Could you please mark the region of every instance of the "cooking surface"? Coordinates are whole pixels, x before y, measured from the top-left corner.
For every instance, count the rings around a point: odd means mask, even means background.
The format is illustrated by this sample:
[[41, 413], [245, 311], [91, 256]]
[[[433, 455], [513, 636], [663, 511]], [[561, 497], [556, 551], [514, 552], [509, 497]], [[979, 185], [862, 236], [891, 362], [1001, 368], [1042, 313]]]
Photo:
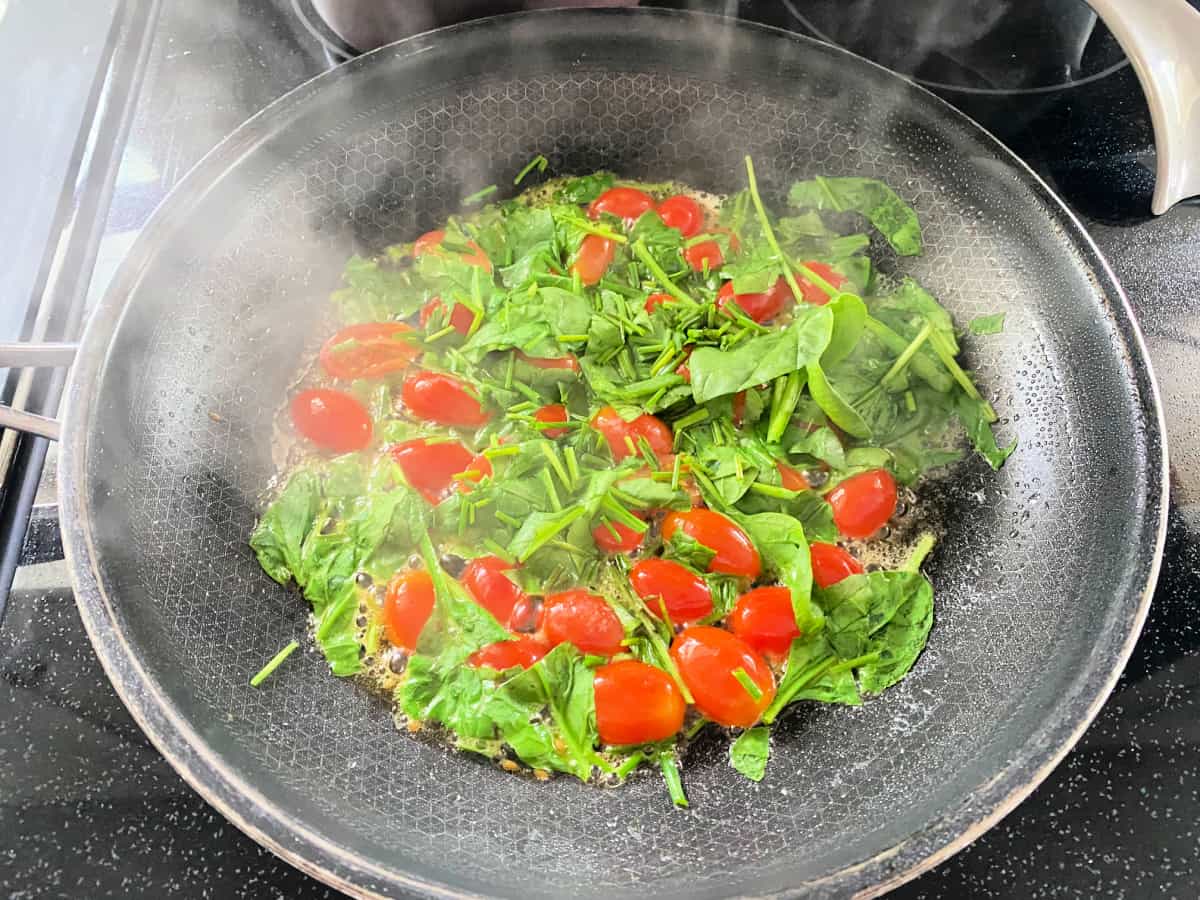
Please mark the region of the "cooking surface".
[[[1200, 668], [1200, 418], [1194, 403], [1194, 379], [1200, 351], [1200, 205], [1183, 206], [1156, 220], [1144, 220], [1151, 182], [1143, 167], [1149, 142], [1147, 114], [1128, 68], [1065, 99], [1008, 99], [993, 108], [971, 110], [1004, 126], [1033, 113], [1031, 128], [1003, 135], [1053, 180], [1082, 215], [1122, 280], [1142, 319], [1165, 398], [1173, 461], [1173, 506], [1164, 571], [1146, 629], [1119, 688], [1074, 752], [1030, 799], [981, 841], [897, 894], [906, 897], [1146, 896], [1195, 896], [1200, 889], [1200, 841], [1195, 824], [1200, 807], [1200, 730], [1193, 701]], [[138, 731], [104, 678], [80, 624], [61, 563], [24, 568], [0, 633], [1, 690], [9, 716], [0, 739], [0, 789], [6, 821], [19, 824], [0, 835], [0, 886], [13, 895], [325, 896], [329, 892], [245, 838], [189, 790]], [[102, 281], [158, 199], [200, 155], [264, 104], [327, 65], [321, 50], [296, 21], [287, 0], [255, 5], [218, 0], [204, 4], [165, 3], [96, 278]], [[754, 16], [774, 4], [744, 3], [739, 11]]]

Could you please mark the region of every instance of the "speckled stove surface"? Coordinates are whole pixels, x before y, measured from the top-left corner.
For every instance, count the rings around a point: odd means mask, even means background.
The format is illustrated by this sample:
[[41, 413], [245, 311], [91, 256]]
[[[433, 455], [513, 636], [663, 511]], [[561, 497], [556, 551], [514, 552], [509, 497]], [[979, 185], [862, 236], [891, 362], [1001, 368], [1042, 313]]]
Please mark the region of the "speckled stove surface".
[[[1012, 897], [1194, 897], [1200, 894], [1200, 727], [1195, 701], [1200, 678], [1200, 413], [1194, 386], [1200, 348], [1200, 206], [1184, 206], [1157, 220], [1142, 220], [1147, 184], [1143, 168], [1147, 129], [1145, 111], [1125, 72], [1094, 98], [1074, 98], [1046, 107], [1038, 133], [1006, 135], [1012, 144], [1051, 177], [1088, 222], [1138, 310], [1163, 389], [1172, 451], [1172, 511], [1165, 568], [1145, 632], [1116, 692], [1075, 751], [1028, 801], [985, 837], [941, 868], [896, 892], [906, 898]], [[12, 897], [68, 896], [315, 897], [333, 893], [281, 862], [226, 823], [186, 786], [141, 735], [108, 685], [82, 629], [61, 563], [22, 570], [0, 636], [0, 697], [7, 716], [0, 740], [0, 888]], [[205, 4], [166, 3], [110, 229], [109, 259], [115, 259], [158, 198], [200, 154], [262, 105], [325, 65], [317, 50], [279, 2], [279, 11], [256, 12], [257, 32], [231, 17], [244, 3], [214, 0]]]

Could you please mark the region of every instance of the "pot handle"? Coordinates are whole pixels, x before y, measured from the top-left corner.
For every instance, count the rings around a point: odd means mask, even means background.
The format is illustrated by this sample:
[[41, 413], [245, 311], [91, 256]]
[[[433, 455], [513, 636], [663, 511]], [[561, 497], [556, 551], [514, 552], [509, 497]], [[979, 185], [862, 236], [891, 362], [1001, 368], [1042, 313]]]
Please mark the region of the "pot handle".
[[1164, 213], [1177, 202], [1200, 193], [1200, 49], [1200, 12], [1186, 0], [1088, 0], [1118, 41], [1133, 65], [1149, 105], [1154, 133], [1157, 158], [1156, 181], [1151, 210], [1157, 215]]
[[[18, 343], [14, 344], [0, 343], [0, 368], [55, 368], [66, 367], [71, 364], [79, 346], [73, 343]], [[0, 427], [40, 436], [57, 442], [61, 435], [61, 424], [57, 419], [24, 411], [0, 404]]]

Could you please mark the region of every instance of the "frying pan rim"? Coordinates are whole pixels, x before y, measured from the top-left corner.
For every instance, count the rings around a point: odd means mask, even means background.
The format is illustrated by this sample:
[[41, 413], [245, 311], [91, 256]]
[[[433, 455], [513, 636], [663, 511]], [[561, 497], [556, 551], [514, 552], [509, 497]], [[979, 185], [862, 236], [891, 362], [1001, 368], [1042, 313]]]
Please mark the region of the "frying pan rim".
[[[806, 885], [844, 891], [863, 898], [878, 896], [936, 866], [971, 843], [1019, 805], [1067, 755], [1107, 701], [1141, 633], [1161, 565], [1167, 527], [1169, 479], [1167, 435], [1161, 397], [1144, 338], [1119, 280], [1082, 223], [1037, 173], [986, 129], [929, 90], [845, 49], [774, 27], [696, 11], [648, 9], [537, 10], [498, 16], [433, 30], [389, 44], [303, 82], [256, 113], [201, 158], [153, 212], [93, 313], [82, 340], [67, 392], [59, 487], [65, 556], [72, 573], [80, 616], [108, 679], [142, 731], [195, 791], [236, 827], [296, 868], [344, 892], [358, 896], [387, 896], [365, 883], [376, 882], [385, 890], [398, 888], [446, 897], [475, 897], [480, 895], [374, 864], [317, 833], [271, 803], [220, 760], [145, 671], [123, 633], [99, 571], [88, 515], [89, 497], [79, 488], [87, 482], [87, 450], [97, 405], [94, 395], [112, 337], [150, 263], [172, 235], [174, 222], [205, 196], [211, 185], [204, 178], [210, 168], [222, 173], [269, 134], [269, 123], [299, 109], [326, 82], [347, 77], [387, 56], [413, 57], [429, 42], [442, 42], [458, 33], [534, 17], [654, 16], [663, 19], [701, 19], [730, 28], [763, 32], [839, 54], [908, 85], [966, 128], [984, 137], [1071, 228], [1074, 248], [1099, 277], [1097, 286], [1111, 320], [1130, 352], [1123, 362], [1142, 401], [1154, 414], [1145, 416], [1147, 449], [1158, 454], [1158, 477], [1147, 480], [1146, 535], [1156, 506], [1158, 522], [1149, 559], [1142, 588], [1125, 640], [1109, 660], [1109, 671], [1094, 684], [1090, 703], [1041, 721], [1033, 735], [1070, 729], [1051, 749], [1019, 754], [970, 796], [988, 812], [961, 816], [966, 800], [945, 810], [929, 827], [872, 856]], [[993, 802], [979, 802], [978, 795], [1014, 779], [1020, 783]], [[893, 871], [889, 862], [916, 849], [918, 858]], [[936, 835], [927, 848], [919, 844], [921, 836]], [[285, 843], [269, 829], [294, 838]]]

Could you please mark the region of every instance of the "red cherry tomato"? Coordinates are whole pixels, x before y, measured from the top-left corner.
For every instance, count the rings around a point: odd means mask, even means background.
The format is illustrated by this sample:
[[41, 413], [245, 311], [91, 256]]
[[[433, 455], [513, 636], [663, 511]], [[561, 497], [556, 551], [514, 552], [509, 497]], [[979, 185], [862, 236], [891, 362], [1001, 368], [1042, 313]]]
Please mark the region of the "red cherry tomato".
[[848, 538], [861, 539], [869, 538], [885, 525], [894, 513], [897, 502], [897, 487], [894, 478], [886, 469], [876, 469], [854, 475], [841, 482], [827, 494], [826, 498], [832, 508], [834, 521], [840, 532]]
[[734, 302], [753, 320], [760, 323], [773, 319], [785, 309], [792, 298], [792, 293], [785, 280], [781, 278], [766, 292], [758, 293], [735, 294], [732, 281], [726, 281], [718, 293], [716, 302], [718, 308], [724, 310], [729, 304]]
[[[455, 303], [449, 318], [449, 324], [455, 331], [464, 336], [468, 334], [474, 322], [474, 313], [461, 303]], [[439, 297], [434, 297], [423, 306], [419, 315], [419, 322], [422, 328], [427, 328], [429, 322], [437, 311], [444, 306]]]
[[810, 486], [808, 481], [805, 477], [802, 472], [782, 462], [777, 462], [776, 467], [781, 479], [782, 485], [785, 489], [795, 491], [807, 490]]
[[604, 436], [615, 460], [619, 461], [631, 455], [626, 436], [632, 441], [636, 452], [639, 445], [639, 438], [645, 438], [662, 466], [665, 459], [670, 457], [673, 446], [673, 437], [670, 428], [655, 416], [648, 414], [643, 414], [629, 422], [624, 421], [613, 407], [603, 407], [594, 415], [591, 425]]
[[483, 409], [478, 399], [457, 379], [448, 375], [427, 371], [419, 371], [407, 377], [401, 387], [401, 397], [410, 414], [419, 419], [449, 426], [477, 428], [489, 421], [491, 414]]
[[[805, 302], [816, 305], [823, 305], [829, 302], [830, 296], [820, 287], [797, 274], [797, 280], [802, 292], [802, 298]], [[804, 265], [835, 288], [839, 288], [846, 283], [847, 279], [827, 264], [813, 261], [805, 261]]]
[[714, 551], [715, 555], [708, 566], [708, 571], [756, 578], [761, 570], [760, 556], [747, 534], [731, 520], [720, 514], [708, 509], [694, 509], [689, 511], [669, 513], [663, 523], [663, 538], [668, 541], [678, 528], [696, 541]]
[[645, 536], [645, 532], [639, 532], [623, 524], [614, 522], [611, 527], [618, 533], [615, 537], [609, 527], [603, 524], [596, 526], [592, 531], [592, 536], [598, 548], [603, 552], [611, 554], [622, 553], [630, 553], [641, 548]]
[[410, 326], [396, 321], [352, 325], [342, 329], [326, 341], [319, 354], [319, 361], [322, 368], [330, 377], [342, 380], [372, 379], [405, 369], [419, 353], [417, 348], [403, 339], [403, 335], [414, 331]]
[[[683, 680], [693, 697], [698, 711], [719, 724], [727, 726], [749, 727], [756, 722], [774, 697], [775, 688], [773, 675], [765, 660], [741, 639], [722, 629], [709, 626], [692, 626], [683, 630], [674, 640], [670, 652]], [[758, 699], [739, 681], [736, 673], [740, 669], [758, 689]]]
[[459, 472], [460, 477], [454, 479], [455, 488], [461, 493], [468, 493], [474, 484], [482, 481], [484, 477], [489, 477], [493, 475], [494, 471], [490, 461], [484, 454], [480, 453], [473, 457], [467, 467]]
[[496, 642], [482, 647], [470, 656], [467, 661], [468, 665], [475, 668], [490, 668], [501, 672], [516, 667], [527, 669], [545, 656], [549, 648], [529, 635], [518, 635], [515, 639]]
[[383, 607], [384, 628], [389, 641], [395, 646], [414, 651], [421, 632], [433, 609], [435, 595], [431, 576], [424, 570], [412, 570], [396, 574], [388, 584]]
[[727, 620], [728, 627], [749, 646], [759, 653], [781, 656], [787, 653], [793, 639], [801, 634], [796, 622], [789, 589], [785, 587], [761, 587], [744, 594], [738, 601]]
[[713, 609], [711, 592], [705, 580], [686, 567], [674, 561], [652, 557], [634, 564], [630, 572], [630, 581], [634, 590], [645, 603], [648, 610], [659, 618], [663, 618], [663, 605], [671, 622], [679, 624], [696, 621], [710, 614]]
[[578, 273], [582, 283], [587, 286], [595, 285], [601, 280], [615, 256], [616, 242], [590, 233], [584, 238], [574, 261], [569, 267], [572, 274]]
[[486, 609], [501, 623], [507, 623], [517, 603], [525, 598], [525, 594], [505, 573], [514, 569], [513, 565], [495, 556], [487, 556], [474, 559], [466, 566], [461, 577], [461, 582], [479, 605]]
[[862, 564], [843, 548], [832, 544], [815, 542], [810, 545], [810, 555], [814, 582], [821, 588], [826, 588], [854, 574], [861, 574], [864, 570]]
[[[431, 253], [439, 252], [445, 237], [445, 230], [438, 229], [426, 233], [417, 238], [413, 246], [413, 256], [418, 257]], [[473, 252], [461, 254], [461, 259], [468, 264], [478, 266], [489, 272], [493, 271], [490, 260], [476, 242], [468, 239], [467, 243]]]
[[627, 226], [632, 225], [641, 215], [654, 206], [654, 201], [648, 194], [635, 188], [625, 187], [614, 187], [604, 192], [590, 204], [588, 212], [591, 219], [598, 219], [601, 213], [608, 213], [624, 220]]
[[319, 447], [338, 453], [346, 453], [362, 449], [369, 444], [372, 434], [372, 425], [370, 417], [365, 408], [350, 394], [330, 389], [313, 389], [300, 392], [294, 397], [291, 404], [291, 414], [293, 422], [300, 433]]
[[665, 671], [631, 658], [599, 666], [594, 672], [594, 691], [597, 729], [602, 743], [613, 745], [643, 744], [663, 740], [677, 733], [682, 726], [687, 706], [676, 684]]
[[538, 628], [551, 648], [567, 641], [582, 652], [610, 656], [621, 651], [624, 631], [619, 619], [603, 598], [581, 588], [546, 596], [538, 618]]
[[685, 195], [675, 195], [662, 202], [658, 207], [658, 213], [666, 225], [679, 230], [685, 239], [692, 237], [699, 233], [703, 225], [704, 213], [697, 201]]
[[[536, 422], [545, 424], [558, 423], [565, 423], [569, 421], [568, 411], [565, 406], [558, 404], [548, 404], [538, 409], [533, 415]], [[555, 439], [568, 433], [568, 429], [564, 428], [549, 427], [540, 429], [542, 435], [548, 438]]]
[[733, 422], [736, 427], [741, 427], [745, 417], [746, 391], [740, 391], [734, 394], [731, 403], [731, 410]]
[[569, 355], [558, 357], [531, 357], [517, 350], [518, 358], [537, 368], [545, 370], [568, 370], [574, 372], [580, 372], [580, 365], [576, 357]]
[[390, 448], [390, 454], [402, 470], [405, 480], [429, 502], [435, 505], [447, 496], [455, 482], [453, 476], [472, 468], [474, 460], [471, 451], [457, 441], [428, 443], [422, 437], [395, 445]]
[[714, 240], [705, 240], [687, 247], [683, 251], [685, 259], [694, 271], [701, 272], [707, 270], [711, 272], [721, 267], [724, 261], [724, 257], [720, 245]]
[[514, 606], [506, 624], [509, 630], [515, 632], [533, 632], [536, 628], [540, 610], [541, 598], [534, 599], [525, 594]]
[[644, 307], [647, 313], [651, 313], [656, 307], [665, 303], [674, 302], [675, 299], [671, 294], [659, 292], [650, 294], [645, 301]]

